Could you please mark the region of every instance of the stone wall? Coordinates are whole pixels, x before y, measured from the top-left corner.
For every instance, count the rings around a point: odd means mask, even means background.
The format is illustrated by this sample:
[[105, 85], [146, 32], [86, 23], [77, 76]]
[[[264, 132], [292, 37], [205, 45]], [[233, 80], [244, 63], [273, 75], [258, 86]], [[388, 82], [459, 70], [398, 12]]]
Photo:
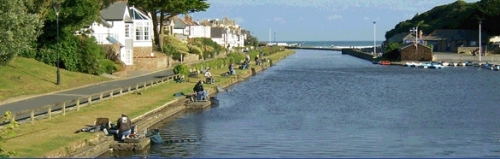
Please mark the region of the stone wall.
[[126, 66], [126, 70], [128, 71], [147, 70], [157, 70], [164, 69], [170, 67], [173, 60], [169, 57], [165, 56], [161, 57], [157, 57], [145, 58], [134, 58], [134, 65], [128, 66]]
[[[142, 58], [146, 57], [150, 57], [152, 52], [153, 52], [153, 48], [151, 47], [133, 47], [133, 56], [134, 58], [138, 57]], [[134, 63], [135, 65], [135, 60]]]
[[457, 49], [457, 53], [472, 54], [473, 52], [477, 52], [479, 48], [477, 47], [458, 47]]
[[365, 53], [357, 50], [351, 49], [342, 49], [342, 54], [346, 54], [356, 57], [360, 58], [365, 60], [372, 61], [374, 56], [371, 54]]
[[199, 55], [195, 54], [184, 54], [183, 58], [183, 62], [186, 63], [190, 63], [195, 62], [199, 60]]

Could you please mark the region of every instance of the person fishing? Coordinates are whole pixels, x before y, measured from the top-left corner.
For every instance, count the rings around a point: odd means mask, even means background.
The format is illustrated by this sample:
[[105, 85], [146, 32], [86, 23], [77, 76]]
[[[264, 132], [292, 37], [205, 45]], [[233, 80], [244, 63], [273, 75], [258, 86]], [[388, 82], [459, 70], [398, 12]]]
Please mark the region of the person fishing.
[[193, 92], [195, 93], [196, 99], [198, 101], [202, 101], [200, 100], [206, 99], [204, 100], [208, 99], [207, 96], [208, 93], [204, 90], [203, 86], [203, 82], [204, 81], [200, 80], [199, 81], [193, 88]]
[[119, 131], [118, 133], [118, 137], [120, 140], [124, 140], [125, 138], [126, 137], [131, 134], [132, 130], [132, 124], [130, 119], [127, 115], [123, 114], [122, 115], [117, 121], [117, 126]]

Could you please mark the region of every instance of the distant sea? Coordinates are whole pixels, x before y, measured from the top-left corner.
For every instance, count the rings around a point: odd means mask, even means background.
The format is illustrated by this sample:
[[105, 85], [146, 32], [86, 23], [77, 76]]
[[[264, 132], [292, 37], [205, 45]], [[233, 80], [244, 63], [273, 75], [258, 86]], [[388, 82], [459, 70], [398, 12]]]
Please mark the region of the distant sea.
[[[272, 43], [279, 43], [296, 44], [299, 46], [315, 47], [322, 48], [348, 48], [352, 47], [357, 48], [369, 48], [373, 47], [373, 41], [277, 41]], [[381, 45], [383, 41], [377, 41], [375, 45], [380, 46]]]

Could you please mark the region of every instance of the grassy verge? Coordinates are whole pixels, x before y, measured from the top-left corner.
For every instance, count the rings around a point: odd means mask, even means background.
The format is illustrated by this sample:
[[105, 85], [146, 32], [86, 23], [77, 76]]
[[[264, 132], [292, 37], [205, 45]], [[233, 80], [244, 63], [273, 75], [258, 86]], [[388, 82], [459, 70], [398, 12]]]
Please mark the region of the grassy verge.
[[[147, 89], [142, 91], [142, 95], [132, 94], [125, 95], [114, 99], [101, 102], [83, 108], [77, 112], [72, 112], [64, 116], [60, 115], [56, 116], [51, 119], [43, 119], [38, 121], [34, 124], [24, 124], [15, 130], [17, 136], [6, 140], [4, 151], [15, 151], [21, 157], [41, 157], [48, 153], [50, 153], [78, 142], [87, 141], [103, 133], [81, 133], [75, 134], [74, 132], [84, 127], [89, 124], [93, 124], [94, 120], [98, 117], [107, 117], [113, 120], [118, 118], [122, 113], [126, 113], [132, 118], [139, 116], [174, 99], [173, 94], [182, 91], [189, 94], [196, 82], [204, 77], [200, 76], [199, 78], [190, 78], [189, 82], [177, 83], [168, 83]], [[227, 68], [212, 68], [211, 71], [218, 83], [222, 83], [229, 80], [234, 77], [219, 77], [223, 72], [227, 72]], [[275, 62], [280, 59], [295, 52], [288, 50], [287, 51], [276, 53], [267, 57], [271, 59]], [[245, 70], [237, 70], [237, 75], [246, 75], [251, 74], [251, 69]], [[207, 85], [204, 87], [215, 87], [217, 82], [213, 85]]]
[[108, 78], [81, 73], [68, 71], [61, 69], [61, 85], [59, 86], [55, 85], [56, 79], [56, 68], [37, 61], [34, 59], [30, 59], [18, 57], [7, 66], [0, 67], [0, 75], [4, 76], [0, 80], [0, 102], [12, 98], [40, 94], [62, 90], [99, 82], [111, 80]]

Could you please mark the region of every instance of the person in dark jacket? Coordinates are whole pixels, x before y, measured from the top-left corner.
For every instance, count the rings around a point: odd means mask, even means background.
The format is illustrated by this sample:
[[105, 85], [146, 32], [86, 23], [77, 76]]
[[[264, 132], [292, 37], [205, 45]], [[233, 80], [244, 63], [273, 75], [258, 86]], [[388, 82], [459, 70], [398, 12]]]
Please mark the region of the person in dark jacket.
[[204, 99], [206, 100], [207, 99], [207, 95], [208, 93], [204, 90], [203, 86], [203, 82], [202, 80], [198, 80], [200, 81], [194, 86], [193, 91], [195, 93], [197, 101]]
[[230, 75], [234, 75], [235, 73], [234, 67], [232, 62], [231, 64], [230, 62], [228, 69], [229, 69], [229, 73]]
[[118, 138], [122, 140], [126, 138], [125, 137], [131, 134], [132, 125], [131, 120], [127, 115], [123, 114], [122, 115], [117, 121], [117, 126], [119, 131], [118, 134]]

